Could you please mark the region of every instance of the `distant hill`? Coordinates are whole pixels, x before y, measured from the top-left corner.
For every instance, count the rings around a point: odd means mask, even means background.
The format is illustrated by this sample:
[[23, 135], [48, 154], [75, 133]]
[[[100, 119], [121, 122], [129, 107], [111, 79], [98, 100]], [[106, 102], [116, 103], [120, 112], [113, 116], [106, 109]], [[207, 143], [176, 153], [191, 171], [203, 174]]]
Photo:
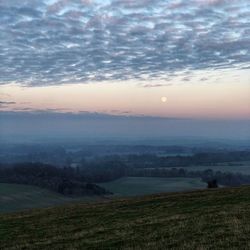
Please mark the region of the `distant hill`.
[[239, 188], [228, 188], [180, 193], [164, 194], [140, 197], [93, 204], [76, 204], [46, 209], [38, 209], [27, 212], [11, 214], [0, 214], [0, 249], [128, 249], [250, 249], [250, 186], [243, 186]]

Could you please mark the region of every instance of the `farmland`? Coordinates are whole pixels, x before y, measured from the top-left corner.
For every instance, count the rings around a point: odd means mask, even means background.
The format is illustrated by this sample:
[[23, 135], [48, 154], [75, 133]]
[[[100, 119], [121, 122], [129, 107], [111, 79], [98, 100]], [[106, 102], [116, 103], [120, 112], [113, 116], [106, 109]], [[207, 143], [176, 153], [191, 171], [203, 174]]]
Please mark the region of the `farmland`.
[[68, 197], [45, 189], [28, 185], [12, 184], [8, 184], [0, 183], [0, 212], [9, 212], [18, 211], [35, 208], [49, 207], [67, 203], [78, 202], [76, 201], [87, 202], [100, 201], [107, 198], [110, 199], [117, 197], [133, 196], [151, 194], [166, 192], [189, 191], [187, 190], [203, 189], [206, 185], [198, 179], [193, 178], [155, 178], [133, 177], [125, 177], [114, 181], [101, 184], [100, 185], [114, 193], [114, 195], [105, 197], [95, 196], [86, 196], [75, 198]]
[[203, 171], [207, 169], [211, 169], [214, 171], [228, 172], [235, 173], [239, 173], [247, 175], [250, 175], [250, 162], [232, 162], [230, 163], [220, 164], [210, 166], [212, 165], [210, 165], [190, 166], [186, 168], [185, 169], [193, 171]]
[[124, 177], [111, 182], [107, 182], [100, 185], [114, 193], [114, 195], [119, 196], [134, 196], [152, 194], [156, 193], [169, 192], [187, 191], [189, 190], [202, 189], [206, 187], [206, 183], [202, 182], [199, 178], [165, 178], [143, 177]]
[[36, 187], [28, 185], [8, 184], [0, 183], [0, 212], [11, 212], [15, 211], [28, 209], [33, 208], [48, 207], [66, 203], [80, 201], [80, 200], [89, 201], [94, 199], [94, 197], [90, 197], [78, 198], [71, 198], [61, 195], [60, 194]]

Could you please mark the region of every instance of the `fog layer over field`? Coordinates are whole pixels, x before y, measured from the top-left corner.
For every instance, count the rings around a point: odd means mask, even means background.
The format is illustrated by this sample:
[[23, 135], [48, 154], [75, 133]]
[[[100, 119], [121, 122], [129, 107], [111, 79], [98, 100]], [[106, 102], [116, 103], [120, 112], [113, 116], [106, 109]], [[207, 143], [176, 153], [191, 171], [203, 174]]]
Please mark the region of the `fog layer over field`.
[[9, 141], [18, 139], [22, 140], [48, 138], [54, 139], [58, 137], [62, 139], [77, 138], [91, 138], [95, 139], [110, 138], [131, 138], [135, 139], [156, 138], [161, 139], [173, 136], [178, 137], [184, 136], [189, 137], [201, 137], [209, 139], [246, 139], [250, 138], [250, 120], [206, 120], [188, 119], [166, 118], [143, 116], [128, 116], [122, 115], [118, 116], [96, 113], [80, 113], [76, 114], [70, 113], [46, 112], [1, 112], [0, 117], [1, 121], [0, 125], [1, 137]]

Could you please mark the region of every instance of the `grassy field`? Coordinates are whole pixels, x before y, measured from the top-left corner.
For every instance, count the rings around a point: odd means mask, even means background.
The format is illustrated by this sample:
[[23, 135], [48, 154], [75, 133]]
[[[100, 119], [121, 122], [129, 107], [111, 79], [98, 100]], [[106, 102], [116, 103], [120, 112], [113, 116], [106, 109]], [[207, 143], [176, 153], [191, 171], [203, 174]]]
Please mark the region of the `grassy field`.
[[227, 172], [238, 173], [236, 172], [248, 175], [250, 175], [250, 162], [241, 162], [237, 163], [231, 163], [228, 165], [226, 164], [222, 165], [222, 164], [214, 166], [191, 166], [184, 169], [196, 171], [200, 171], [208, 169], [213, 169], [211, 170], [216, 171]]
[[202, 182], [199, 178], [168, 178], [134, 177], [125, 177], [114, 181], [101, 184], [100, 185], [114, 193], [115, 196], [135, 196], [142, 195], [159, 193], [166, 192], [171, 192], [186, 191], [198, 189], [202, 189], [206, 187], [206, 183]]
[[[74, 198], [69, 198], [47, 190], [32, 186], [11, 184], [0, 184], [0, 212], [7, 212], [18, 211], [26, 209], [35, 208], [48, 207], [68, 203], [83, 201], [95, 201], [103, 199], [101, 198], [94, 197]], [[115, 197], [120, 197], [135, 196], [159, 193], [164, 192], [168, 192], [187, 191], [191, 190], [202, 189], [206, 187], [206, 184], [195, 178], [155, 178], [133, 177], [126, 177], [128, 178], [123, 178], [107, 183], [100, 184], [105, 188], [113, 192]], [[237, 161], [234, 166], [233, 163], [215, 166], [194, 166], [186, 168], [188, 170], [203, 170], [211, 168], [215, 171], [230, 172], [239, 172], [245, 174], [250, 174], [250, 162], [238, 163]]]
[[99, 250], [106, 249], [144, 249], [148, 250], [157, 249], [241, 249], [250, 249], [250, 187], [242, 187], [240, 188], [196, 191], [187, 193], [166, 194], [127, 199], [88, 205], [69, 205], [55, 208], [34, 210], [29, 212], [21, 213], [0, 215], [0, 249], [94, 249]]
[[[0, 212], [9, 212], [27, 209], [32, 208], [46, 207], [53, 206], [61, 204], [79, 201], [80, 199], [72, 198], [68, 198], [59, 194], [43, 189], [33, 186], [26, 185], [8, 184], [0, 183]], [[92, 198], [83, 198], [86, 200], [90, 200]]]
[[[106, 199], [99, 197], [92, 197], [72, 198], [66, 197], [57, 193], [53, 192], [33, 186], [26, 185], [8, 184], [0, 183], [0, 213], [7, 212], [19, 211], [32, 208], [48, 207], [68, 203], [81, 201], [88, 202]], [[149, 194], [164, 192], [182, 191], [187, 190], [201, 189], [207, 186], [198, 179], [180, 178], [157, 178], [129, 177], [127, 178], [122, 178], [113, 182], [105, 183], [101, 185], [114, 193], [114, 197], [119, 196], [129, 196]]]

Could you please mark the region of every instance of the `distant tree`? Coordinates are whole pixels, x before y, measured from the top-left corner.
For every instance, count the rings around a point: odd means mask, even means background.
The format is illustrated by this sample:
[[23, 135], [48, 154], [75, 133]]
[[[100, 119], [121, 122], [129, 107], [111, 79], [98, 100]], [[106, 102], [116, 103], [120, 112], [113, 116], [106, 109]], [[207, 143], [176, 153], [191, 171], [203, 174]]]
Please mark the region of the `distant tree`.
[[6, 168], [0, 169], [0, 183], [12, 183], [21, 184], [32, 185], [58, 192], [64, 195], [90, 195], [111, 194], [103, 188], [102, 188], [95, 184], [89, 183], [88, 184], [83, 180], [84, 178], [76, 172], [74, 168], [69, 167], [59, 168], [47, 164], [39, 163], [21, 163], [19, 164], [15, 164]]
[[214, 180], [208, 181], [207, 182], [207, 188], [218, 188], [217, 180], [215, 178]]

